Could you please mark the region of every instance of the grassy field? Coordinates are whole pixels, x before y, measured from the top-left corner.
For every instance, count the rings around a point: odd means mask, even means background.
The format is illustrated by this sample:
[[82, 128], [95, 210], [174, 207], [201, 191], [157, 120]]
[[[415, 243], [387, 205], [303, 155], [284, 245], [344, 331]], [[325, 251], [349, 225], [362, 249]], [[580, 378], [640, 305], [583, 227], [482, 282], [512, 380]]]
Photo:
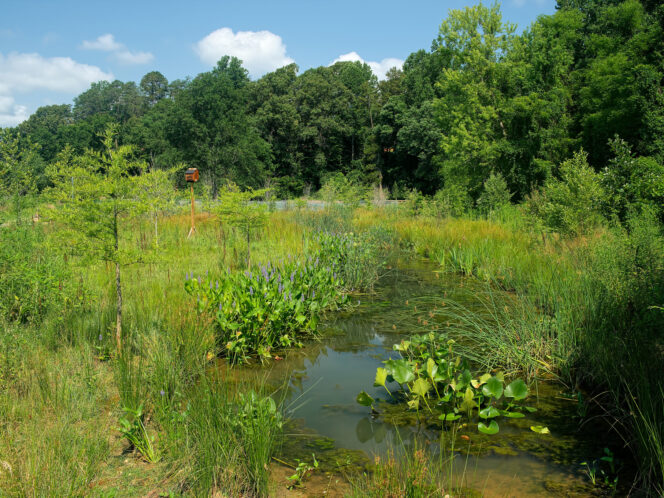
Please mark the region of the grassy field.
[[[114, 268], [51, 247], [48, 235], [58, 227], [43, 225], [3, 228], [2, 329], [0, 340], [0, 494], [11, 496], [129, 496], [163, 493], [194, 495], [268, 495], [287, 484], [270, 480], [271, 457], [280, 440], [284, 420], [279, 405], [260, 384], [232, 381], [224, 368], [214, 368], [220, 358], [228, 355], [218, 337], [213, 314], [201, 312], [194, 295], [185, 292], [185, 276], [205, 277], [246, 271], [246, 238], [204, 214], [197, 217], [197, 234], [188, 240], [189, 217], [172, 214], [159, 223], [159, 248], [154, 247], [154, 227], [150, 221], [128, 224], [123, 244], [143, 251], [142, 261], [123, 267], [125, 312], [123, 351], [114, 350]], [[499, 365], [532, 377], [554, 374], [571, 387], [604, 394], [594, 398], [641, 464], [638, 487], [662, 490], [664, 470], [664, 403], [661, 376], [664, 321], [664, 241], [658, 227], [644, 219], [630, 231], [602, 229], [587, 237], [564, 240], [532, 231], [515, 207], [494, 219], [444, 219], [410, 216], [395, 208], [336, 208], [315, 213], [296, 210], [271, 213], [267, 224], [251, 239], [252, 268], [291, 260], [305, 263], [322, 248], [318, 232], [355, 233], [343, 262], [342, 294], [370, 285], [378, 275], [378, 252], [395, 249], [428, 257], [447, 271], [460, 272], [486, 282], [492, 289], [513, 293], [518, 304], [507, 310], [490, 299], [485, 303], [493, 319], [486, 322], [458, 307], [458, 329], [472, 340], [475, 357], [483, 358], [488, 367]], [[416, 455], [402, 466], [392, 461], [379, 462], [376, 481], [355, 482], [353, 494], [364, 495], [380, 481], [396, 487], [402, 472], [421, 475], [423, 464]], [[297, 340], [316, 336], [313, 328]], [[431, 490], [432, 483], [423, 479], [422, 489]], [[261, 363], [258, 356], [249, 355], [248, 362]], [[408, 496], [425, 496], [415, 489]]]

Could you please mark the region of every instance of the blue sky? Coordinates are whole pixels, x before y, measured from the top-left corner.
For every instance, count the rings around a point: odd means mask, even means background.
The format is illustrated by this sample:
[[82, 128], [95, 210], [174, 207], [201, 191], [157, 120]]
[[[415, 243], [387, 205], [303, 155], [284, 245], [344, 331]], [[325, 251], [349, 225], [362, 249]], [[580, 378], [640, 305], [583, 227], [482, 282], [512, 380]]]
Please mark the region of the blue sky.
[[[470, 0], [353, 1], [289, 0], [276, 1], [234, 0], [219, 1], [119, 0], [112, 2], [72, 0], [5, 0], [0, 19], [0, 127], [18, 124], [41, 105], [68, 103], [94, 81], [111, 78], [138, 81], [147, 71], [158, 70], [170, 80], [192, 76], [210, 69], [223, 53], [241, 56], [253, 79], [270, 70], [293, 61], [303, 70], [341, 60], [365, 60], [379, 76], [388, 68], [401, 62], [413, 51], [423, 48], [428, 49], [449, 9], [461, 8], [474, 3]], [[552, 14], [555, 9], [555, 0], [505, 0], [502, 4], [503, 18], [524, 29], [541, 14]]]

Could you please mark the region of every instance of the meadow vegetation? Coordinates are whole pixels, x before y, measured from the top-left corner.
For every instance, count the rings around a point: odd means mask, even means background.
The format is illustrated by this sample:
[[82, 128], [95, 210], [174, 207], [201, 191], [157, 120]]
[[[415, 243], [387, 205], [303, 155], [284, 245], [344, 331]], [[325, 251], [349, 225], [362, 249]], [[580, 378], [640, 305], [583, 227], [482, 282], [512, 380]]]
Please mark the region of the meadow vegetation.
[[[42, 107], [18, 127], [0, 130], [0, 496], [105, 496], [161, 494], [263, 496], [275, 491], [269, 472], [287, 420], [276, 386], [237, 375], [240, 362], [260, 372], [306, 342], [321, 339], [319, 324], [337, 311], [350, 312], [399, 260], [420, 257], [484, 286], [481, 311], [443, 297], [411, 311], [418, 322], [376, 373], [375, 384], [413, 413], [425, 413], [441, 430], [470, 419], [480, 432], [496, 433], [503, 418], [526, 416], [530, 395], [542, 379], [554, 380], [587, 402], [632, 454], [632, 488], [647, 495], [664, 495], [664, 188], [663, 93], [664, 7], [647, 0], [558, 0], [555, 14], [541, 17], [521, 33], [502, 19], [497, 3], [450, 11], [430, 49], [416, 52], [379, 82], [365, 63], [347, 61], [302, 72], [292, 63], [252, 82], [239, 59], [224, 56], [211, 71], [170, 83], [156, 70], [136, 83], [96, 82], [69, 105]], [[377, 460], [372, 473], [351, 478], [355, 495], [429, 496], [447, 489], [438, 463], [418, 452]], [[191, 232], [183, 169], [199, 167], [202, 179], [191, 188], [196, 197], [195, 231]], [[375, 408], [367, 393], [357, 400]], [[302, 465], [298, 484], [311, 471]], [[613, 464], [611, 452], [601, 461]]]

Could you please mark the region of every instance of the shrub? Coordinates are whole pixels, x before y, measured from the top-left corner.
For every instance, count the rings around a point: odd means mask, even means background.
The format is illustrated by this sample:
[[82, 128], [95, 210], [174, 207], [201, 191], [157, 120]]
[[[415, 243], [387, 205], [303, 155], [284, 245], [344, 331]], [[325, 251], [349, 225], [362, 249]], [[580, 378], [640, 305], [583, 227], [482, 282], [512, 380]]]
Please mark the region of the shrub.
[[560, 167], [560, 179], [553, 178], [548, 180], [540, 191], [534, 193], [527, 199], [527, 206], [530, 213], [540, 220], [546, 228], [560, 233], [566, 236], [572, 236], [584, 234], [602, 222], [601, 208], [605, 200], [605, 192], [601, 184], [600, 176], [592, 170], [587, 161], [587, 153], [580, 151], [570, 159], [562, 163]]
[[444, 187], [435, 194], [434, 201], [438, 212], [440, 216], [449, 217], [457, 217], [462, 215], [469, 210], [471, 204], [471, 200], [467, 190], [463, 185], [452, 183], [446, 183]]
[[0, 228], [0, 315], [10, 321], [39, 323], [51, 312], [57, 311], [61, 317], [69, 310], [82, 304], [85, 296], [80, 284], [72, 283], [71, 275], [63, 260], [45, 247], [43, 233], [39, 228], [25, 227], [17, 227], [11, 230]]
[[500, 209], [509, 204], [512, 196], [508, 189], [506, 181], [500, 173], [494, 174], [492, 173], [488, 179], [484, 183], [484, 190], [477, 201], [477, 206], [484, 215]]

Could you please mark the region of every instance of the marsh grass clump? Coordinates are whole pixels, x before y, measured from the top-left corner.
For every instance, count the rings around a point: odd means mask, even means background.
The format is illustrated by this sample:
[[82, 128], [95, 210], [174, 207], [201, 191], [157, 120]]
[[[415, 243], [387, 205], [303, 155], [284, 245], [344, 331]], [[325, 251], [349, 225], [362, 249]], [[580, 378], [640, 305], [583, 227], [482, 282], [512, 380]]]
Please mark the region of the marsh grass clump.
[[390, 498], [423, 498], [447, 496], [473, 496], [462, 491], [452, 492], [445, 486], [450, 477], [446, 475], [447, 465], [442, 456], [434, 457], [417, 446], [413, 448], [400, 448], [397, 454], [393, 449], [383, 456], [375, 456], [373, 465], [368, 473], [358, 476], [350, 476], [351, 491], [349, 496], [353, 497]]

